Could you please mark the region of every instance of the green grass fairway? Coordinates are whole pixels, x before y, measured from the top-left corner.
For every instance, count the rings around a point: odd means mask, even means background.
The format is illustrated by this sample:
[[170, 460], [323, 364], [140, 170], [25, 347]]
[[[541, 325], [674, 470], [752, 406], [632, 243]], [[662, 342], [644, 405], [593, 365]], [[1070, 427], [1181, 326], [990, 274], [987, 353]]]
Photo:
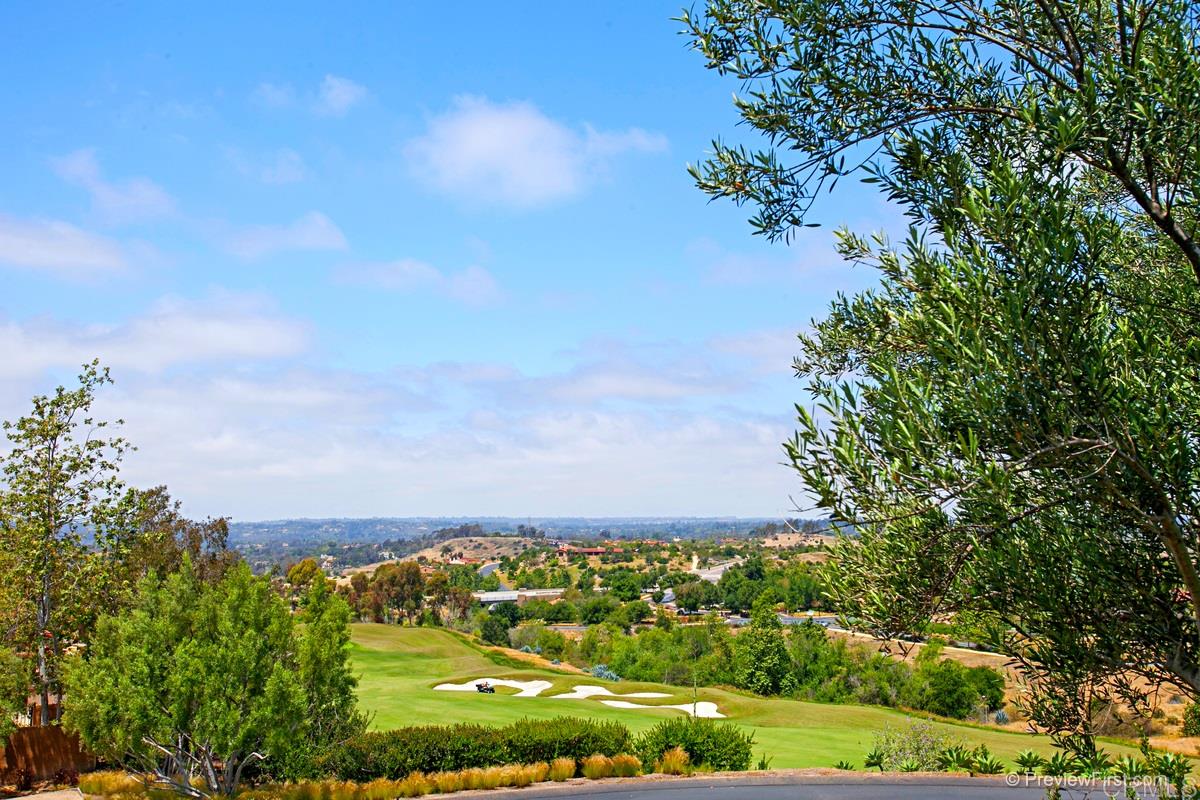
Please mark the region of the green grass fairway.
[[[587, 676], [529, 668], [520, 664], [500, 665], [462, 639], [444, 630], [368, 624], [354, 624], [352, 658], [360, 676], [359, 695], [362, 709], [374, 714], [373, 726], [379, 730], [410, 725], [461, 723], [506, 724], [525, 718], [546, 718], [568, 715], [621, 721], [635, 733], [649, 727], [662, 718], [683, 713], [674, 709], [642, 710], [609, 708], [596, 700], [556, 700], [546, 697], [579, 684], [603, 685], [617, 693], [656, 691], [671, 694], [671, 700], [634, 699], [639, 703], [677, 704], [691, 701], [691, 691], [682, 687], [626, 682], [610, 683]], [[907, 716], [899, 712], [867, 706], [817, 704], [783, 699], [764, 699], [718, 689], [699, 689], [698, 699], [715, 702], [729, 720], [755, 732], [756, 756], [765, 752], [774, 768], [830, 767], [844, 759], [859, 768], [877, 730], [906, 723]], [[1048, 738], [945, 723], [936, 726], [972, 745], [986, 744], [995, 755], [1010, 762], [1017, 752], [1029, 748], [1048, 754], [1053, 751]], [[445, 682], [459, 683], [482, 677], [550, 681], [555, 685], [539, 697], [432, 691], [434, 685]], [[1128, 747], [1106, 746], [1115, 755], [1133, 751]]]

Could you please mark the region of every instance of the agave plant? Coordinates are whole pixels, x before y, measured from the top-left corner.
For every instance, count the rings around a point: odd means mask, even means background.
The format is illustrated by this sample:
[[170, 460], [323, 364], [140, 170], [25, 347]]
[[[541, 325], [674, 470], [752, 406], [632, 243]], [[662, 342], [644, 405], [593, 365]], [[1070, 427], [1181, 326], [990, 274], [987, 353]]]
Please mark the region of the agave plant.
[[1124, 755], [1117, 759], [1113, 768], [1113, 774], [1118, 775], [1126, 779], [1142, 777], [1148, 774], [1147, 764], [1142, 760], [1130, 755]]
[[1076, 775], [1079, 770], [1077, 759], [1073, 756], [1061, 752], [1057, 752], [1049, 759], [1045, 761], [1041, 768], [1041, 774], [1050, 777], [1062, 777]]
[[1115, 764], [1113, 758], [1107, 753], [1101, 750], [1097, 750], [1093, 754], [1079, 760], [1079, 770], [1084, 774], [1093, 777], [1105, 777], [1112, 774]]
[[921, 771], [921, 766], [920, 762], [914, 759], [907, 759], [898, 764], [898, 771], [903, 773], [916, 772]]
[[973, 752], [973, 772], [984, 775], [990, 775], [999, 774], [1005, 771], [1005, 766], [1004, 762], [993, 756], [985, 745], [981, 745]]
[[1046, 759], [1041, 755], [1031, 750], [1024, 750], [1015, 757], [1015, 762], [1020, 771], [1027, 775], [1033, 775], [1046, 764]]
[[854, 765], [844, 760], [840, 760], [834, 765], [834, 769], [846, 771], [854, 771]]
[[1190, 759], [1180, 754], [1172, 753], [1166, 753], [1155, 757], [1155, 762], [1152, 767], [1154, 774], [1161, 776], [1174, 786], [1181, 787], [1186, 783], [1187, 777], [1192, 770], [1193, 766]]
[[879, 748], [874, 748], [866, 754], [864, 758], [864, 769], [878, 768], [882, 773], [884, 767], [884, 760], [883, 755]]
[[942, 750], [937, 757], [937, 768], [944, 771], [971, 771], [974, 764], [973, 754], [962, 745], [955, 745]]

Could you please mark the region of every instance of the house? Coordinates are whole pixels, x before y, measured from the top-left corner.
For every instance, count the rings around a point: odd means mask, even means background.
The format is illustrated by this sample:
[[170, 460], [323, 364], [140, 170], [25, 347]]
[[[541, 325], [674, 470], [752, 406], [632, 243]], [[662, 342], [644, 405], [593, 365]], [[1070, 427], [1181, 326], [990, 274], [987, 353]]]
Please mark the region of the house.
[[519, 605], [532, 600], [538, 599], [550, 601], [558, 600], [566, 589], [559, 588], [550, 589], [526, 589], [477, 592], [471, 594], [480, 605], [489, 606], [504, 602], [513, 602]]

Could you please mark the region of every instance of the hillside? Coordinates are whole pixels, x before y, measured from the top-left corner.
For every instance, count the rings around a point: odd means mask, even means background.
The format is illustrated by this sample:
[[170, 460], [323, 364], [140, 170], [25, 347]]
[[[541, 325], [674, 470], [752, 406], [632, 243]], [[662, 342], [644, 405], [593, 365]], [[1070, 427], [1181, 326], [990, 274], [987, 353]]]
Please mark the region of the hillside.
[[[602, 698], [560, 699], [549, 696], [583, 685], [602, 685], [615, 693], [654, 692], [669, 695], [660, 699], [637, 699], [638, 704], [668, 705], [692, 702], [691, 691], [675, 686], [627, 682], [609, 683], [587, 676], [540, 668], [492, 654], [444, 630], [361, 624], [353, 626], [352, 658], [361, 675], [359, 693], [362, 708], [374, 715], [373, 726], [380, 729], [417, 724], [475, 723], [504, 724], [522, 719], [573, 715], [621, 721], [636, 732], [680, 711], [649, 708], [625, 709], [603, 705]], [[773, 768], [829, 767], [842, 758], [860, 767], [876, 730], [904, 724], [909, 718], [903, 713], [875, 707], [823, 704], [760, 698], [722, 689], [701, 688], [696, 699], [712, 703], [733, 722], [755, 733], [758, 753], [771, 757]], [[1019, 750], [1031, 748], [1048, 754], [1053, 750], [1047, 737], [939, 722], [936, 727], [964, 740], [970, 746], [985, 744], [998, 756], [1010, 762]], [[434, 691], [435, 684], [460, 683], [479, 678], [548, 682], [551, 687], [536, 697], [516, 697], [506, 688], [491, 696], [470, 692]], [[1133, 750], [1110, 745], [1108, 749], [1119, 755]]]

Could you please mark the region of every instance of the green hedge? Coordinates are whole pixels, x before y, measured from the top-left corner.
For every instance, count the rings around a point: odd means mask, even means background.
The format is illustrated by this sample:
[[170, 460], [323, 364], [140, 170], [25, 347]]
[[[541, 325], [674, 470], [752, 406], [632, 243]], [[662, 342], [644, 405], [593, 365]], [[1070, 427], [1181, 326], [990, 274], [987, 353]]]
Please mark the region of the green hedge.
[[344, 743], [322, 758], [318, 766], [320, 773], [341, 779], [364, 782], [378, 778], [401, 779], [413, 772], [429, 773], [516, 763], [548, 762], [562, 756], [578, 759], [597, 753], [611, 756], [628, 751], [631, 739], [628, 729], [619, 723], [570, 718], [556, 718], [548, 720], [524, 720], [505, 727], [493, 727], [466, 724], [450, 726], [423, 726], [360, 734]]
[[716, 724], [712, 720], [684, 717], [665, 720], [643, 734], [638, 739], [635, 750], [648, 770], [668, 750], [681, 746], [688, 754], [692, 764], [705, 766], [716, 771], [738, 771], [748, 769], [751, 762], [754, 737], [731, 723]]

